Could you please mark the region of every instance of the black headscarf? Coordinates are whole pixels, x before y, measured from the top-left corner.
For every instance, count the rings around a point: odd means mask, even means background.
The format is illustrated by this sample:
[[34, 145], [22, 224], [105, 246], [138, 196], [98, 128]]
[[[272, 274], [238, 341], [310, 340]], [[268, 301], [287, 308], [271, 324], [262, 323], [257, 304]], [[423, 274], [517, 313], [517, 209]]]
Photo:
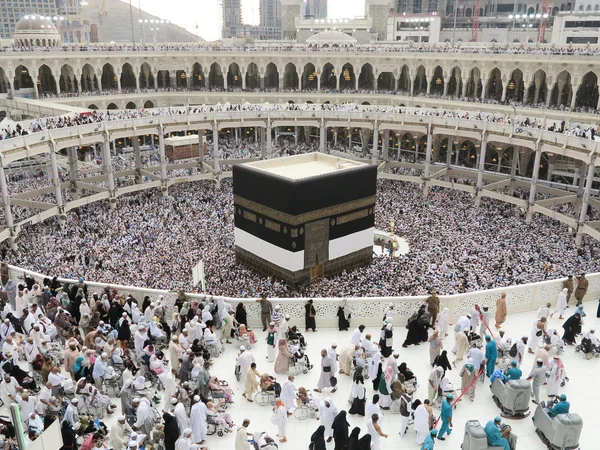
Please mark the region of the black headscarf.
[[358, 442], [357, 450], [370, 450], [371, 446], [371, 434], [367, 434], [361, 438]]
[[357, 450], [358, 446], [360, 431], [361, 431], [359, 427], [355, 427], [350, 434], [348, 442], [348, 450]]
[[165, 443], [165, 450], [175, 450], [175, 444], [180, 435], [178, 425], [175, 417], [169, 413], [164, 413], [163, 416], [164, 423]]
[[247, 326], [247, 313], [244, 307], [243, 303], [239, 302], [236, 308], [235, 317], [238, 322]]
[[335, 441], [335, 450], [341, 449], [345, 449], [347, 447], [348, 443], [349, 424], [346, 417], [347, 413], [345, 410], [341, 410], [335, 418], [332, 424], [333, 433], [333, 437]]
[[326, 450], [326, 445], [324, 435], [325, 429], [326, 428], [322, 425], [317, 428], [317, 430], [312, 434], [311, 439], [311, 443], [315, 443], [314, 444], [313, 450]]

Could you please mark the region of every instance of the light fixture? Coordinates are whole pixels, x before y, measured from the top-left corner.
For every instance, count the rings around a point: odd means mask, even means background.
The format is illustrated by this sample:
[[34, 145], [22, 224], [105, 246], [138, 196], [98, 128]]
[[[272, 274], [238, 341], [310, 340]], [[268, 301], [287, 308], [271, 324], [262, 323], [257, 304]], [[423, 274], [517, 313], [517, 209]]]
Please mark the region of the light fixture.
[[510, 80], [509, 85], [508, 83], [507, 89], [511, 90], [515, 89], [515, 84], [513, 80]]
[[441, 85], [443, 82], [441, 78], [439, 76], [435, 81], [436, 85]]

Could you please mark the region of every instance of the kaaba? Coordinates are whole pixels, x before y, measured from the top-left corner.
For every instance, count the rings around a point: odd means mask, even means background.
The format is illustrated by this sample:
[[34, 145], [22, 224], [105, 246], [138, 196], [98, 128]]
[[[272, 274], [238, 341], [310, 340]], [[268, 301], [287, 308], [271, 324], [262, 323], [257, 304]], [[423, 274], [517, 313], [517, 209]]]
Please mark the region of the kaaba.
[[332, 276], [344, 270], [367, 264], [372, 260], [373, 248], [377, 170], [376, 166], [320, 153], [311, 153], [302, 155], [252, 162], [233, 166], [233, 187], [235, 214], [235, 241], [236, 261], [266, 276], [276, 276], [294, 287], [315, 278]]

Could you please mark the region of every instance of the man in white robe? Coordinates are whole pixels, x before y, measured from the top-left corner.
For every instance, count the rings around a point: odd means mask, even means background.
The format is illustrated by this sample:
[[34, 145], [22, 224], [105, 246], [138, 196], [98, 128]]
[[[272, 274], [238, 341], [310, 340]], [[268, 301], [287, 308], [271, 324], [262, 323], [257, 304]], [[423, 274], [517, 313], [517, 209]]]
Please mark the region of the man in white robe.
[[176, 419], [181, 436], [184, 435], [186, 429], [190, 428], [191, 424], [190, 425], [190, 420], [187, 414], [183, 403], [178, 402], [175, 407], [173, 413]]
[[125, 435], [126, 431], [127, 431], [129, 435], [132, 431], [131, 427], [127, 424], [125, 416], [122, 415], [117, 418], [117, 422], [110, 428], [109, 437], [109, 441], [114, 450], [124, 450], [127, 443], [127, 439]]
[[204, 403], [200, 401], [200, 397], [196, 395], [194, 398], [195, 403], [191, 409], [190, 420], [195, 442], [201, 445], [205, 443], [207, 432], [207, 407]]
[[333, 436], [333, 432], [332, 425], [335, 418], [339, 412], [337, 407], [333, 403], [331, 398], [327, 397], [324, 401], [319, 403], [319, 407], [320, 425], [323, 425], [325, 428], [324, 436], [327, 437], [327, 442], [331, 441]]
[[364, 331], [365, 327], [364, 325], [360, 325], [360, 326], [356, 328], [352, 335], [351, 342], [354, 345], [361, 345], [362, 339], [362, 332]]
[[255, 360], [252, 354], [247, 350], [246, 350], [245, 346], [240, 346], [240, 353], [238, 357], [238, 363], [241, 368], [241, 382], [245, 384], [246, 375], [250, 366]]
[[7, 373], [4, 374], [4, 379], [0, 385], [0, 396], [5, 405], [9, 405], [17, 400], [17, 388], [19, 387], [18, 383], [14, 377], [12, 377]]
[[294, 375], [288, 375], [288, 379], [283, 385], [280, 397], [284, 403], [285, 407], [288, 412], [295, 407], [295, 402], [297, 389], [294, 384]]
[[557, 300], [556, 305], [554, 310], [552, 311], [551, 316], [558, 312], [559, 314], [559, 319], [564, 319], [563, 314], [567, 306], [567, 302], [568, 290], [569, 289], [565, 288], [559, 293]]
[[337, 348], [337, 344], [333, 343], [329, 349], [327, 351], [328, 355], [331, 360], [332, 365], [331, 368], [331, 374], [335, 375], [338, 371], [338, 355], [336, 350]]

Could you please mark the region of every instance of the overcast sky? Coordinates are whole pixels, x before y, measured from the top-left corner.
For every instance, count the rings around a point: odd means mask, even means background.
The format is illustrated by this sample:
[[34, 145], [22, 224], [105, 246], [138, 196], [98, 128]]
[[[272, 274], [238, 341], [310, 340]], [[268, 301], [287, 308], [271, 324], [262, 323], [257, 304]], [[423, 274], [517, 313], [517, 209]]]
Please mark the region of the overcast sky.
[[[133, 6], [139, 6], [144, 10], [163, 19], [167, 19], [195, 33], [197, 28], [199, 36], [209, 41], [220, 39], [221, 29], [221, 13], [220, 0], [132, 0]], [[364, 0], [328, 0], [328, 18], [352, 18], [364, 15]], [[243, 15], [245, 23], [259, 24], [259, 0], [242, 0]], [[130, 0], [121, 0], [128, 4]]]

